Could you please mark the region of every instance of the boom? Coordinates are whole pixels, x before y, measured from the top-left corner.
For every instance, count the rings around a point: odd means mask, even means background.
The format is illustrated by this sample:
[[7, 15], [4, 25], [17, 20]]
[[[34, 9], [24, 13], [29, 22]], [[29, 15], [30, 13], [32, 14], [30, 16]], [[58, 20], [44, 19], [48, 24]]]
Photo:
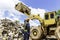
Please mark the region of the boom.
[[19, 11], [20, 12], [21, 12], [29, 17], [29, 19], [36, 19], [40, 21], [42, 24], [42, 18], [40, 18], [40, 15], [32, 15], [31, 13], [31, 9], [27, 7], [27, 6], [22, 3], [18, 3], [17, 5], [16, 3], [15, 9]]

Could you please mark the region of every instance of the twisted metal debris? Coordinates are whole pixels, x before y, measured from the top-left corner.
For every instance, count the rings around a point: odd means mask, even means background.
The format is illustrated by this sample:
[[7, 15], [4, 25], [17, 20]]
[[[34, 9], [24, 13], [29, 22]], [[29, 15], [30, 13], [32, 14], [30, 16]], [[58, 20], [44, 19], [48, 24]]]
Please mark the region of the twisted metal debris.
[[20, 27], [22, 27], [19, 22], [10, 20], [11, 19], [8, 19], [4, 18], [6, 19], [1, 19], [0, 22], [0, 40], [23, 40], [23, 35], [21, 30], [23, 29]]

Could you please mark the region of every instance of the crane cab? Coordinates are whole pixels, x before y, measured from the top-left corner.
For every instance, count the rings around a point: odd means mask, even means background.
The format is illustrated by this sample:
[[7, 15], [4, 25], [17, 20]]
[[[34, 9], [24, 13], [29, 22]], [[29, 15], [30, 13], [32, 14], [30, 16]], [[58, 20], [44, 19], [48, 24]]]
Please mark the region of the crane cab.
[[44, 18], [44, 22], [45, 26], [52, 25], [56, 23], [55, 18], [55, 11], [53, 12], [49, 12], [45, 13]]

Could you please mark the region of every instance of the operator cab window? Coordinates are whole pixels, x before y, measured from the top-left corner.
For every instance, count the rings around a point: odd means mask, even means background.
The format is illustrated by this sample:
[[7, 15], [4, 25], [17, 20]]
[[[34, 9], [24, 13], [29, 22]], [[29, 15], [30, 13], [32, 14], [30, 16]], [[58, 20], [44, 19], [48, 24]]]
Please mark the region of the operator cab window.
[[48, 20], [49, 16], [48, 14], [45, 14], [45, 19]]
[[50, 18], [54, 18], [54, 14], [52, 14], [54, 13], [50, 14]]

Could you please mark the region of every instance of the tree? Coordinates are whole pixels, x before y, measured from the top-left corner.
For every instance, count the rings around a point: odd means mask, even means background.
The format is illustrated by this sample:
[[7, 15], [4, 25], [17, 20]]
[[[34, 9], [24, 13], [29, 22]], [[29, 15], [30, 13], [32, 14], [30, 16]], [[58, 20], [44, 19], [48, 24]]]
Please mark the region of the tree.
[[57, 15], [60, 15], [60, 10], [58, 10], [57, 13]]

